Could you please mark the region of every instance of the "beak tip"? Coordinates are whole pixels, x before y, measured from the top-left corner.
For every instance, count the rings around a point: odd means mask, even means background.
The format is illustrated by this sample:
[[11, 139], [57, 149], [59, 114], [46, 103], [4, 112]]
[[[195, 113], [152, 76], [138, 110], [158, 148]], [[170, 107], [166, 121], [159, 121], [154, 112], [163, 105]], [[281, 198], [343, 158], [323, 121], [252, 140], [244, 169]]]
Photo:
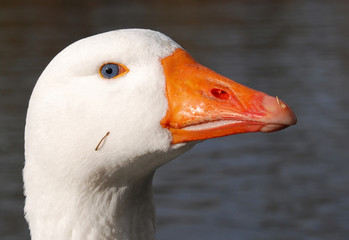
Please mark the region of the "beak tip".
[[[276, 130], [280, 130], [284, 128], [289, 126], [294, 125], [297, 123], [297, 118], [295, 114], [289, 106], [277, 97], [265, 96], [263, 103], [264, 107], [269, 114], [268, 120], [266, 121], [271, 123], [270, 126], [275, 125]], [[278, 125], [281, 127], [276, 127], [276, 125]]]

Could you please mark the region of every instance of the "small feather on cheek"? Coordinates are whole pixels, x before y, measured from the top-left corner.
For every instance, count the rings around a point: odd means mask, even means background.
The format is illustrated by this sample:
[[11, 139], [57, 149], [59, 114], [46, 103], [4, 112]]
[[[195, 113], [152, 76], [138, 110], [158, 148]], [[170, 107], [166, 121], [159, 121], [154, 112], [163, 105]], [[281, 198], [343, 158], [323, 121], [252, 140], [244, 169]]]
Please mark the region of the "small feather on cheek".
[[96, 145], [95, 151], [98, 151], [102, 143], [110, 133], [109, 130], [105, 135], [100, 141], [97, 146]]

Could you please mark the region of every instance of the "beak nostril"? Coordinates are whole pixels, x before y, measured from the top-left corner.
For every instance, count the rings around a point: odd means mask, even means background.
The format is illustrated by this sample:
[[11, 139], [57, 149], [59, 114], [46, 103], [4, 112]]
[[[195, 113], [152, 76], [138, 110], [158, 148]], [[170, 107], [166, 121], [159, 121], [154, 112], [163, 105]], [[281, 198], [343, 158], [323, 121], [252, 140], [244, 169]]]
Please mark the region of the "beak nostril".
[[222, 100], [227, 100], [231, 97], [230, 96], [226, 91], [220, 89], [214, 88], [211, 91], [211, 93], [214, 97], [219, 99]]

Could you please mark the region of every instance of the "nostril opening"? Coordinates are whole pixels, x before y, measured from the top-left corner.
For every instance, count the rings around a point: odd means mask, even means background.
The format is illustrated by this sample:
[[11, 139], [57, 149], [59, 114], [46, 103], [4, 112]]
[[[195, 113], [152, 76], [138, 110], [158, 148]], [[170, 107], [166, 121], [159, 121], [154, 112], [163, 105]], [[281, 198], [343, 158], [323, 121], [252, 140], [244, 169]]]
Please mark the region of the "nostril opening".
[[223, 90], [215, 88], [214, 87], [211, 91], [211, 94], [215, 97], [221, 100], [228, 100], [230, 97], [230, 95], [226, 92]]

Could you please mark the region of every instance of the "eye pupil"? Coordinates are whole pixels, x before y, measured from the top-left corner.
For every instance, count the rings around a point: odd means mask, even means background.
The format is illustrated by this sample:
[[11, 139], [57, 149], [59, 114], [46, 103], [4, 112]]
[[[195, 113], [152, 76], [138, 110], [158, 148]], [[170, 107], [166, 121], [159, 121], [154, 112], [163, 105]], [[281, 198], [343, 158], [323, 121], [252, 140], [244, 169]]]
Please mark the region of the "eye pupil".
[[112, 74], [113, 70], [112, 68], [106, 68], [105, 71], [107, 74]]

